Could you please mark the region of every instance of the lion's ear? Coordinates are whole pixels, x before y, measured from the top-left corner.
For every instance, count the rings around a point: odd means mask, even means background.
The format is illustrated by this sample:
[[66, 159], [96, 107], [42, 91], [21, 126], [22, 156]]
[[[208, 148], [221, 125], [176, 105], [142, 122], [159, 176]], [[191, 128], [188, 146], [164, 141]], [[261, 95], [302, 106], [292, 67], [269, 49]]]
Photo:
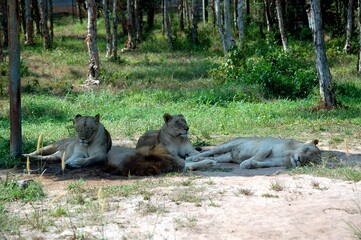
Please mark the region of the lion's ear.
[[171, 115], [167, 113], [166, 112], [163, 116], [165, 123], [169, 122], [172, 118], [172, 115]]
[[315, 145], [316, 146], [319, 142], [319, 140], [317, 139], [313, 139], [315, 140], [312, 140], [308, 143]]
[[100, 115], [98, 114], [96, 115], [95, 116], [95, 120], [98, 122], [100, 122]]
[[73, 124], [75, 125], [78, 120], [78, 119], [82, 117], [82, 115], [78, 114], [77, 114], [73, 120]]

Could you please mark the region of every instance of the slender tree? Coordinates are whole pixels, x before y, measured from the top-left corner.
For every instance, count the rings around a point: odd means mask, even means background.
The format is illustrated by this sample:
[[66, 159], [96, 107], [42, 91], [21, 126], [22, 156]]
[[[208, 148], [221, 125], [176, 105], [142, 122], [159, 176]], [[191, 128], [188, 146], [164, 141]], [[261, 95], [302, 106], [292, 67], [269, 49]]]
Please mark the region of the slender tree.
[[18, 7], [19, 2], [16, 0], [8, 0], [8, 6], [7, 4], [8, 14], [8, 25], [9, 33], [8, 37], [9, 47], [9, 85], [10, 107], [10, 155], [14, 157], [19, 157], [22, 152], [22, 142], [21, 119], [21, 99], [20, 88], [21, 84], [20, 75], [20, 49], [19, 26], [19, 5]]
[[43, 38], [43, 45], [45, 49], [50, 49], [51, 47], [51, 41], [49, 33], [48, 22], [48, 16], [47, 5], [47, 1], [45, 0], [38, 0], [39, 9], [40, 15], [41, 33]]
[[345, 53], [349, 53], [351, 48], [351, 40], [353, 28], [353, 0], [349, 0], [348, 2], [347, 13], [346, 33], [346, 42], [344, 47], [344, 51]]
[[224, 23], [225, 35], [227, 43], [227, 50], [228, 50], [236, 45], [235, 39], [233, 34], [232, 32], [231, 19], [230, 0], [224, 0]]
[[221, 13], [220, 4], [220, 0], [215, 0], [215, 10], [216, 20], [218, 31], [219, 32], [222, 43], [223, 50], [224, 54], [226, 54], [228, 50], [228, 48], [225, 37], [222, 24]]
[[83, 22], [82, 5], [84, 4], [84, 0], [77, 0], [77, 11], [80, 23], [82, 24]]
[[264, 0], [265, 9], [265, 13], [267, 26], [267, 30], [268, 32], [272, 32], [273, 30], [273, 17], [271, 13], [271, 8], [270, 4], [271, 6], [270, 0]]
[[4, 41], [3, 26], [2, 22], [3, 22], [2, 16], [0, 12], [0, 63], [4, 61], [5, 57], [4, 54]]
[[112, 43], [111, 56], [113, 59], [117, 59], [118, 57], [118, 32], [119, 14], [119, 1], [115, 0], [113, 0], [113, 32]]
[[[108, 8], [109, 0], [103, 0], [103, 15], [105, 27], [106, 33], [106, 58], [110, 58], [111, 57], [112, 49], [112, 39], [110, 22], [109, 17], [109, 13]], [[116, 2], [118, 1], [113, 1]]]
[[165, 30], [167, 38], [168, 43], [168, 47], [170, 50], [173, 49], [173, 41], [172, 37], [171, 22], [169, 12], [170, 4], [170, 0], [165, 0], [164, 3], [164, 10], [165, 26]]
[[135, 0], [135, 18], [136, 34], [136, 38], [138, 42], [142, 42], [143, 41], [142, 26], [142, 17], [143, 19], [142, 12], [142, 8], [140, 0]]
[[99, 73], [100, 63], [98, 50], [96, 42], [97, 31], [96, 27], [97, 11], [96, 4], [95, 0], [87, 0], [86, 2], [86, 6], [88, 13], [88, 15], [87, 36], [85, 41], [87, 45], [88, 49], [89, 58], [88, 77], [85, 84], [90, 85], [95, 84], [99, 84], [99, 79], [98, 81]]
[[238, 34], [240, 46], [244, 45], [243, 44], [244, 34], [244, 30], [243, 13], [243, 0], [237, 0], [237, 18]]
[[278, 22], [279, 29], [281, 37], [283, 49], [286, 53], [288, 51], [287, 42], [287, 38], [285, 32], [283, 20], [282, 7], [281, 0], [276, 0], [276, 7]]
[[361, 75], [361, 0], [358, 0], [358, 20], [359, 36], [359, 40], [358, 57], [357, 66], [357, 70]]
[[49, 2], [49, 12], [48, 16], [49, 14], [50, 24], [50, 40], [52, 44], [54, 37], [54, 23], [53, 8], [53, 0], [48, 0]]
[[180, 2], [179, 9], [180, 29], [181, 32], [184, 32], [184, 0], [181, 0]]
[[198, 1], [196, 0], [192, 0], [192, 12], [191, 10], [192, 16], [192, 28], [191, 30], [192, 34], [192, 38], [193, 44], [197, 45], [199, 43], [198, 36], [198, 26], [199, 18], [198, 14], [199, 10]]
[[31, 14], [31, 1], [29, 0], [25, 0], [25, 20], [26, 18], [25, 42], [26, 45], [29, 45], [33, 44], [33, 22]]
[[315, 49], [316, 59], [316, 65], [318, 76], [320, 88], [321, 103], [324, 108], [328, 109], [332, 109], [337, 107], [337, 103], [335, 93], [333, 87], [332, 77], [329, 68], [326, 55], [325, 46], [323, 27], [322, 20], [321, 7], [320, 0], [310, 0], [310, 24], [313, 34], [313, 41]]
[[120, 12], [120, 23], [121, 21], [123, 35], [127, 35], [128, 34], [127, 31], [127, 22], [126, 13], [125, 9], [124, 2], [123, 0], [120, 0], [119, 8]]
[[136, 46], [134, 40], [134, 20], [133, 15], [134, 17], [134, 12], [133, 1], [131, 0], [127, 0], [127, 9], [128, 15], [127, 28], [128, 38], [126, 43], [125, 46], [126, 49], [134, 49]]

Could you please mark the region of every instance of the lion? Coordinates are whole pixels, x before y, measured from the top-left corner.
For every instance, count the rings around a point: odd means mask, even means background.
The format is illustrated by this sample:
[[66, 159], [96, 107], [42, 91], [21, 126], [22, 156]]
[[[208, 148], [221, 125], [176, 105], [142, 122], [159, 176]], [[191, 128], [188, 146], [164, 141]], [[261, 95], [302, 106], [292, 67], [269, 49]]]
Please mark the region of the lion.
[[158, 130], [152, 130], [148, 131], [141, 136], [136, 145], [136, 149], [145, 146], [152, 146], [158, 144], [163, 144], [167, 151], [174, 156], [177, 156], [183, 159], [187, 157], [192, 156], [199, 154], [198, 150], [195, 150], [191, 142], [188, 137], [188, 133], [189, 129], [187, 122], [182, 114], [176, 115], [172, 115], [165, 113], [163, 117], [164, 121], [164, 125]]
[[164, 173], [177, 172], [185, 172], [191, 170], [205, 169], [217, 165], [216, 161], [210, 160], [205, 160], [197, 162], [191, 162], [187, 163], [182, 159], [170, 153], [163, 144], [160, 143], [152, 146], [145, 146], [137, 148], [138, 149], [121, 146], [113, 146], [108, 154], [107, 167], [112, 172], [124, 176], [134, 175], [139, 176], [143, 176], [156, 175]]
[[79, 168], [101, 163], [105, 163], [107, 159], [107, 154], [111, 148], [112, 142], [110, 134], [100, 122], [100, 117], [98, 113], [95, 117], [89, 116], [83, 116], [79, 114], [74, 117], [73, 123], [76, 130], [76, 138], [70, 138], [62, 139], [56, 142], [31, 153], [22, 155], [25, 157], [29, 157], [31, 159], [38, 159], [46, 161], [60, 161], [64, 154], [66, 167], [73, 168]]
[[154, 175], [162, 173], [175, 172], [184, 172], [190, 170], [196, 170], [203, 169], [218, 165], [214, 160], [207, 160], [196, 162], [185, 162], [186, 157], [198, 154], [200, 153], [195, 150], [187, 136], [189, 129], [188, 125], [183, 115], [171, 115], [166, 113], [163, 117], [165, 122], [161, 129], [148, 131], [140, 137], [136, 145], [136, 149], [119, 146], [115, 146], [109, 151], [107, 165], [109, 169], [121, 175]]
[[297, 167], [298, 166], [302, 166], [312, 162], [317, 164], [321, 159], [321, 152], [317, 145], [319, 141], [315, 139], [307, 143], [300, 142], [293, 139], [269, 138], [248, 137], [244, 138], [236, 138], [197, 155], [188, 157], [186, 161], [197, 161], [206, 159], [210, 160], [214, 160], [220, 163], [239, 163], [242, 169], [259, 168], [289, 166]]

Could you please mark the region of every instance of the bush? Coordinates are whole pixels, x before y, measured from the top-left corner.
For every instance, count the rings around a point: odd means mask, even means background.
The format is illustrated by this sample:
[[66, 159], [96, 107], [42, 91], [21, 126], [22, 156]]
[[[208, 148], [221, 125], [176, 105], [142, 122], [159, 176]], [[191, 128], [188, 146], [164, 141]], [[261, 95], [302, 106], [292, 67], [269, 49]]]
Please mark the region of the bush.
[[274, 50], [277, 48], [270, 48], [262, 47], [253, 52], [262, 52], [256, 56], [247, 56], [248, 54], [243, 52], [236, 48], [232, 49], [226, 56], [225, 63], [211, 74], [219, 84], [235, 83], [241, 86], [259, 85], [259, 88], [263, 89], [265, 98], [278, 98], [295, 99], [307, 97], [318, 83], [316, 72], [314, 65], [309, 63], [296, 55], [291, 53], [285, 53], [280, 50]]

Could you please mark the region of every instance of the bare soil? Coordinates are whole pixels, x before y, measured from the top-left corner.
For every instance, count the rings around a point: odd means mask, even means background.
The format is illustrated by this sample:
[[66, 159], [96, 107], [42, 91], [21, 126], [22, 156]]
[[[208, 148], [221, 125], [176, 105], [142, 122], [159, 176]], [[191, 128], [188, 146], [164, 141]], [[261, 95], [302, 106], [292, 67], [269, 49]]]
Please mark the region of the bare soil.
[[[224, 164], [219, 167], [205, 171], [196, 171], [183, 175], [136, 178], [122, 177], [110, 174], [102, 165], [85, 169], [68, 170], [62, 175], [59, 164], [48, 164], [41, 179], [41, 183], [47, 195], [44, 201], [26, 204], [19, 202], [10, 203], [7, 210], [14, 216], [21, 216], [31, 222], [22, 226], [17, 234], [0, 234], [0, 238], [7, 239], [170, 239], [205, 239], [210, 240], [233, 239], [355, 239], [355, 228], [361, 229], [361, 183], [306, 175], [290, 175], [282, 168], [272, 168], [243, 170], [236, 164]], [[143, 191], [127, 196], [121, 196], [114, 193], [106, 197], [97, 189], [112, 186], [136, 184], [145, 186]], [[328, 150], [325, 146], [322, 152], [341, 161], [361, 162], [361, 152], [357, 148], [348, 155], [342, 151]], [[83, 202], [73, 202], [68, 185], [80, 179], [85, 179], [82, 188], [90, 190], [80, 194], [83, 198]], [[30, 178], [39, 180], [39, 174], [23, 175], [20, 170], [16, 173], [21, 179]], [[65, 209], [66, 214], [58, 216], [53, 215], [57, 209]], [[281, 189], [275, 190], [275, 185], [279, 185]], [[1, 175], [7, 174], [2, 170]]]

